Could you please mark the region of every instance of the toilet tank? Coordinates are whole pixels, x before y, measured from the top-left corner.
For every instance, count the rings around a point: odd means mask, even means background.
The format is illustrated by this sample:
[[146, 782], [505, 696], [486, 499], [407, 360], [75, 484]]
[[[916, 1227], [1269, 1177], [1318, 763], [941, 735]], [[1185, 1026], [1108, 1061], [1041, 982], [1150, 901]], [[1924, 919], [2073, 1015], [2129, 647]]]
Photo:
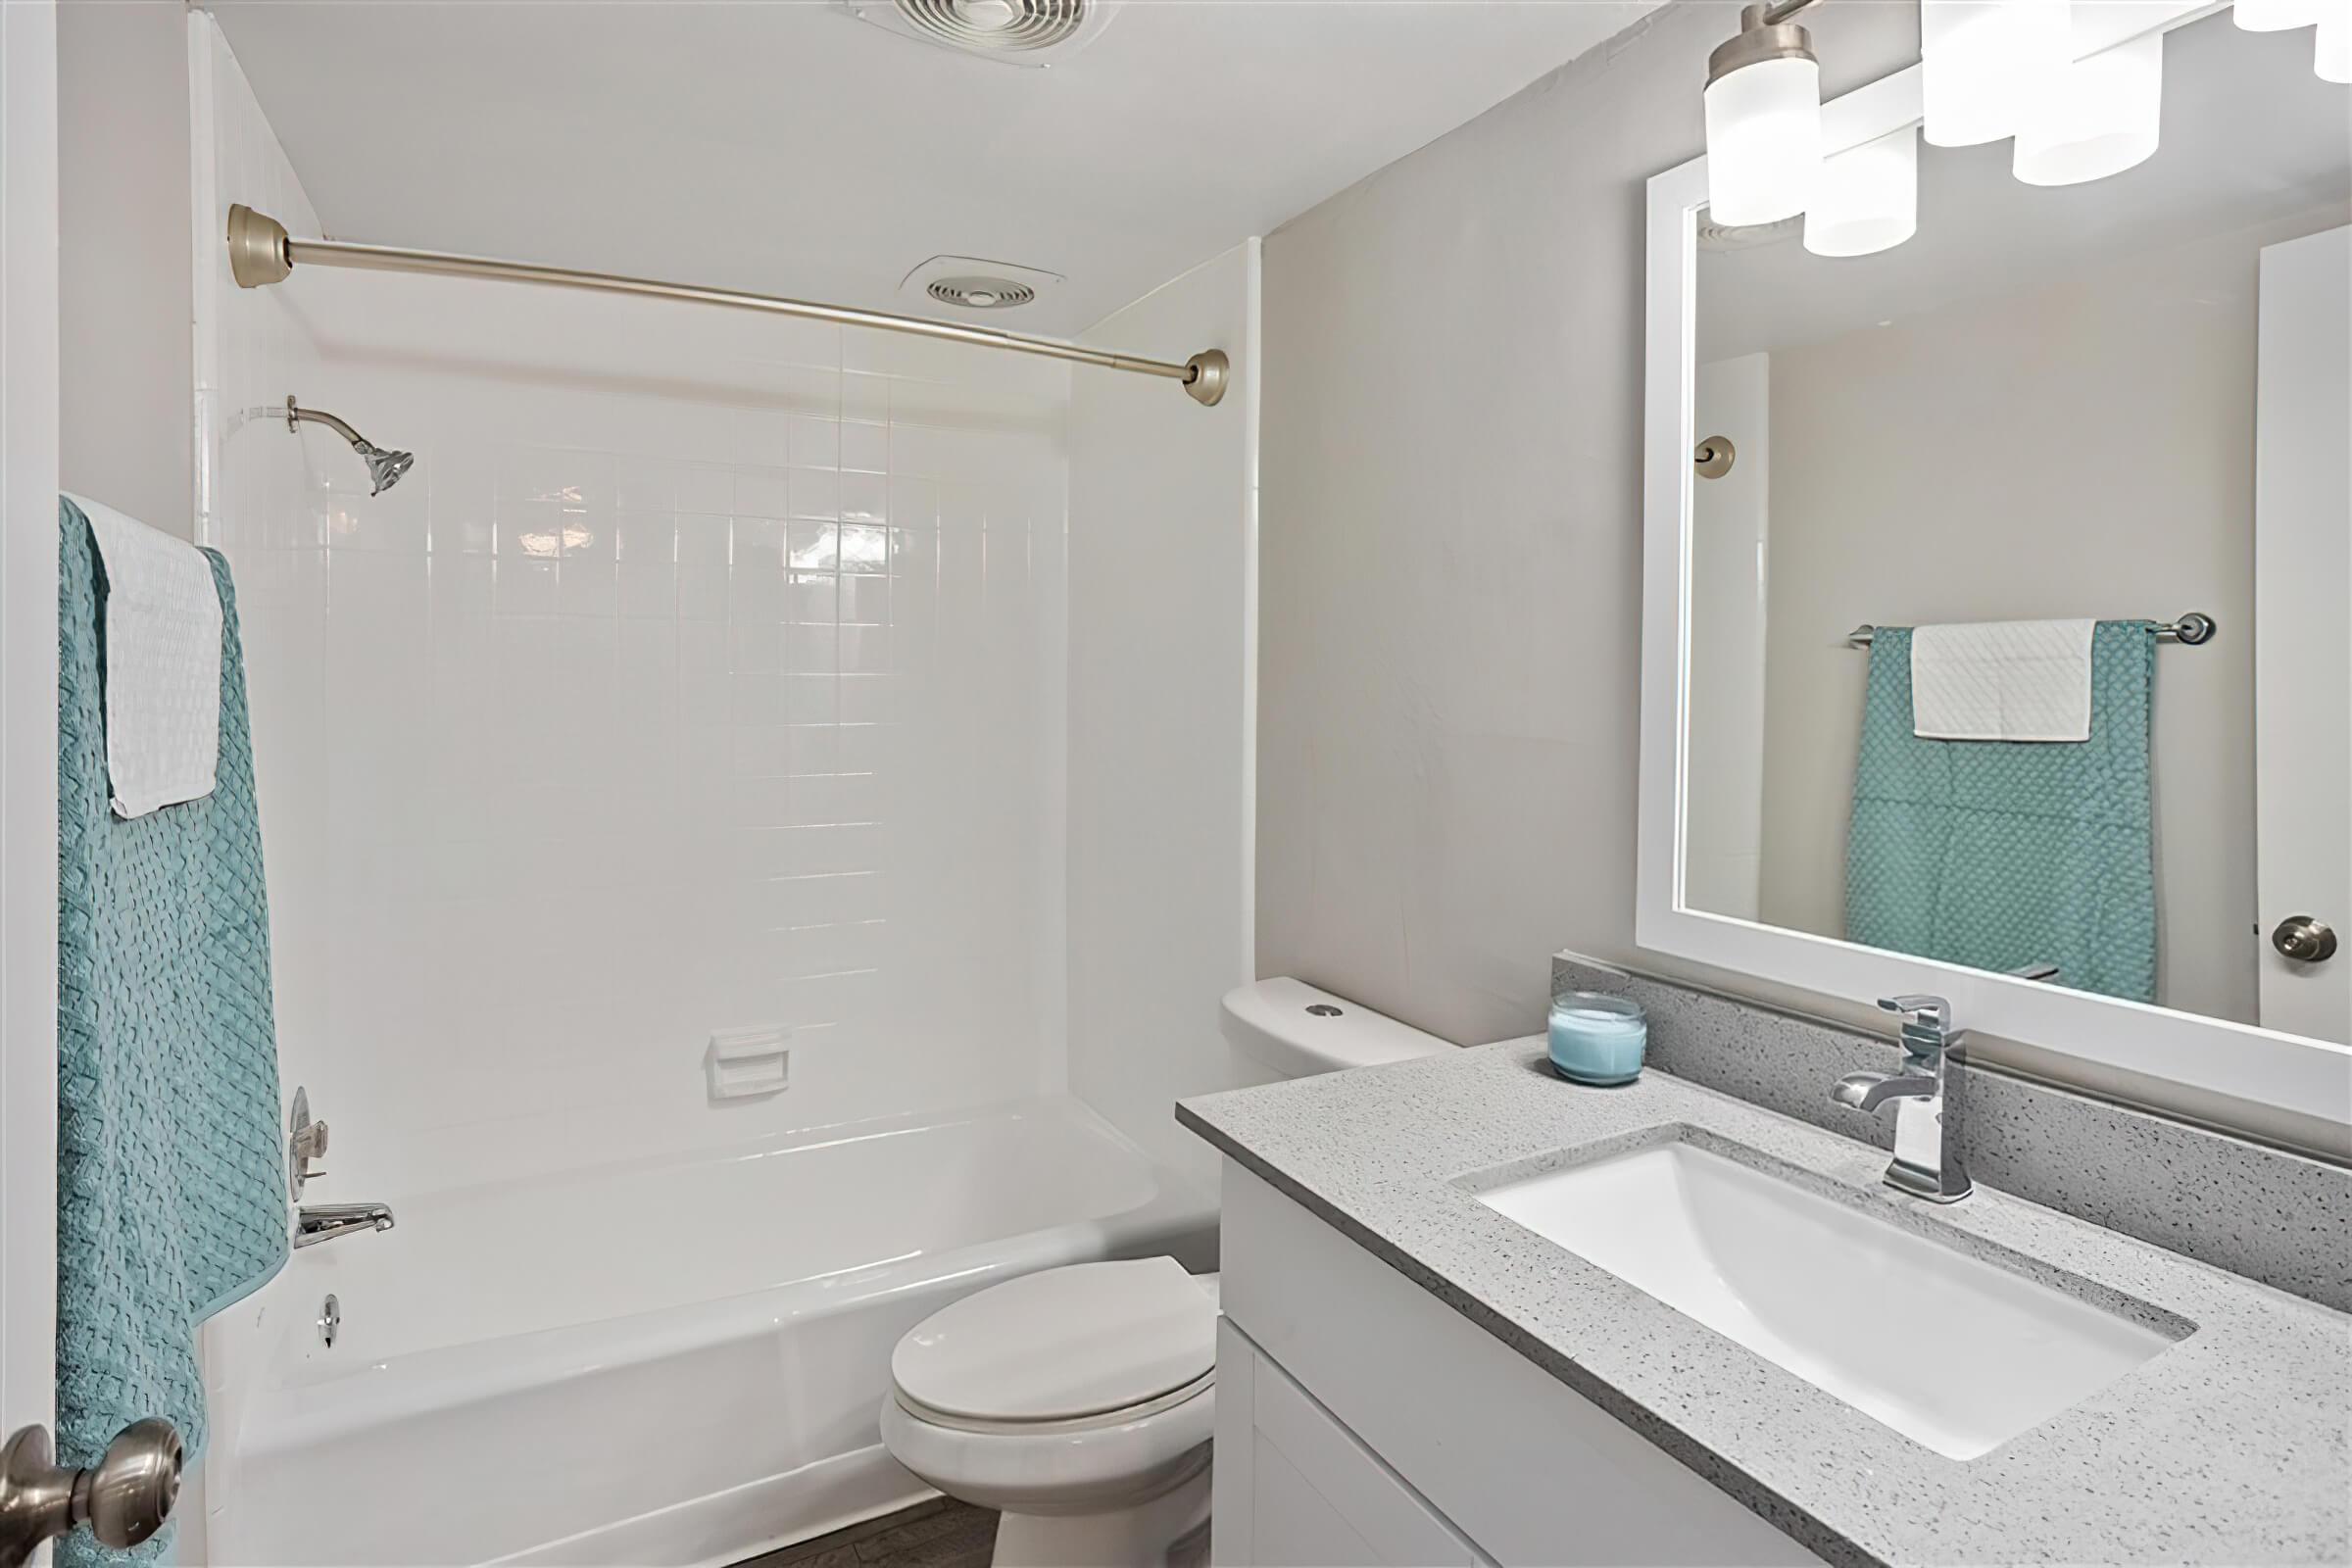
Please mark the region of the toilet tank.
[[1238, 987], [1224, 995], [1219, 1011], [1222, 1035], [1243, 1054], [1290, 1078], [1437, 1054], [1457, 1049], [1450, 1043], [1293, 978], [1280, 976]]

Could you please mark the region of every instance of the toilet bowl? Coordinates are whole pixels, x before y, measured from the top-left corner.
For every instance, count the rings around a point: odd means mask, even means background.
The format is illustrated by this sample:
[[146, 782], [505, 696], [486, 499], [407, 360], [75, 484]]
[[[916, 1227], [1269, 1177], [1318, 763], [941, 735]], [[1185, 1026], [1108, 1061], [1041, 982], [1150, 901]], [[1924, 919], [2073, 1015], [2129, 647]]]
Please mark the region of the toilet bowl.
[[[993, 1562], [1000, 1568], [1184, 1568], [1206, 1561], [1218, 1276], [1192, 1276], [1170, 1257], [1063, 1266], [1008, 1281], [953, 1303], [911, 1329], [893, 1353], [893, 1390], [881, 1409], [881, 1437], [899, 1463], [941, 1493], [1002, 1512]], [[1451, 1051], [1450, 1044], [1284, 977], [1238, 988], [1223, 1000], [1223, 1031], [1236, 1049], [1289, 1077]]]
[[1002, 1511], [994, 1562], [1030, 1568], [1095, 1568], [1166, 1563], [1179, 1544], [1206, 1543], [1217, 1276], [1191, 1276], [1172, 1257], [1069, 1265], [1015, 1279], [953, 1303], [909, 1332], [892, 1355], [893, 1390], [880, 1414], [883, 1441], [900, 1463], [944, 1494]]

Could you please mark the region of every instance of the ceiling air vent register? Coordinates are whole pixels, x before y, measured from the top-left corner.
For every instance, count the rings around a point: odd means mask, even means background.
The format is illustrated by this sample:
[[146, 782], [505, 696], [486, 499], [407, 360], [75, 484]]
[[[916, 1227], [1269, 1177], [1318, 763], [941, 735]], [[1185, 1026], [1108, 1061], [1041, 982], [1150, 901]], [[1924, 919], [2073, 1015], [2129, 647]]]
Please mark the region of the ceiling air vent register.
[[1106, 25], [1121, 0], [843, 0], [849, 10], [862, 20], [906, 36], [1011, 65], [1040, 68], [1058, 62], [1088, 44]]

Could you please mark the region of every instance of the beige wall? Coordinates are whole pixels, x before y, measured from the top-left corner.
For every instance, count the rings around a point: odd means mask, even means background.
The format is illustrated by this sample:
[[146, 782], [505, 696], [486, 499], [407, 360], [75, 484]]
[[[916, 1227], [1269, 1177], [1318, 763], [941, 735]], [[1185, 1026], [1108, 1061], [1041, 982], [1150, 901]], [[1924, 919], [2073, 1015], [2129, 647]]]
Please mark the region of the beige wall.
[[[1293, 220], [1265, 243], [1257, 968], [1300, 976], [1459, 1042], [1534, 1029], [1546, 998], [1548, 955], [1565, 945], [1605, 956], [1632, 956], [1638, 661], [1645, 179], [1700, 152], [1705, 56], [1736, 24], [1727, 5], [1671, 5], [1482, 117]], [[1830, 6], [1814, 26], [1833, 94], [1916, 55], [1910, 7]]]
[[2153, 738], [2160, 906], [2159, 999], [2171, 1006], [2249, 1022], [2257, 1017], [2253, 811], [2252, 464], [2256, 257], [2262, 244], [2330, 222], [2332, 216], [2230, 235], [2100, 270], [2023, 296], [1976, 302], [1772, 354], [1773, 421], [1763, 912], [1771, 923], [1842, 936], [1843, 853], [1868, 655], [1841, 641], [1853, 624], [2073, 616], [2168, 617], [2195, 609], [2217, 616], [2222, 634], [2202, 648], [2159, 648]]
[[192, 283], [189, 251], [191, 181], [187, 10], [178, 0], [68, 0], [58, 7], [60, 167], [60, 483], [183, 537], [193, 534]]

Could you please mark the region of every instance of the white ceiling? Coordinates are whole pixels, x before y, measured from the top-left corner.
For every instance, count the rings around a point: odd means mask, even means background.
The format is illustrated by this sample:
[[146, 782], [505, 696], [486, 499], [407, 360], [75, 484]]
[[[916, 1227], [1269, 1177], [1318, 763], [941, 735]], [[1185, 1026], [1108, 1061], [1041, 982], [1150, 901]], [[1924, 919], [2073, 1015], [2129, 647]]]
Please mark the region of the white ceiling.
[[2288, 220], [2295, 233], [2344, 222], [2352, 214], [2352, 91], [2312, 73], [2312, 31], [2247, 32], [2225, 13], [2202, 19], [2167, 34], [2160, 148], [2149, 160], [2120, 174], [2080, 185], [2041, 189], [2013, 178], [2009, 141], [1963, 149], [1920, 148], [1919, 232], [1901, 246], [1861, 259], [1812, 257], [1794, 237], [1757, 249], [1699, 253], [1697, 313], [1698, 352], [1707, 361], [1813, 342], [1964, 301], [1999, 298], [2127, 257]]
[[[1261, 233], [1483, 111], [1634, 22], [1659, 0], [1130, 0], [1089, 47], [1049, 71], [1014, 68], [893, 35], [823, 0], [548, 4], [522, 0], [212, 0], [215, 12], [332, 237], [475, 253], [949, 317], [1046, 335], [1070, 335], [1248, 235]], [[957, 312], [899, 295], [907, 270], [939, 252], [977, 256], [1064, 273], [1068, 280], [1019, 311]]]

